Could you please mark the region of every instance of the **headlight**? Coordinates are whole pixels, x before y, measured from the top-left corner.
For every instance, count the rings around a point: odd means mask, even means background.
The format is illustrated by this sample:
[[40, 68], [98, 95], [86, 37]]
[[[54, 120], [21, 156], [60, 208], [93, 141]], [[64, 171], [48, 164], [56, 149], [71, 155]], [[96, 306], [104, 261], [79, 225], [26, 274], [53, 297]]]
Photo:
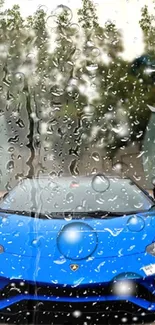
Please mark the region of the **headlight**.
[[115, 295], [120, 296], [130, 296], [134, 294], [135, 294], [136, 288], [135, 283], [133, 281], [129, 281], [126, 280], [122, 281], [118, 281], [114, 283], [113, 284], [112, 291]]
[[153, 243], [147, 246], [146, 248], [146, 252], [151, 255], [154, 256], [155, 256], [155, 242], [153, 242]]

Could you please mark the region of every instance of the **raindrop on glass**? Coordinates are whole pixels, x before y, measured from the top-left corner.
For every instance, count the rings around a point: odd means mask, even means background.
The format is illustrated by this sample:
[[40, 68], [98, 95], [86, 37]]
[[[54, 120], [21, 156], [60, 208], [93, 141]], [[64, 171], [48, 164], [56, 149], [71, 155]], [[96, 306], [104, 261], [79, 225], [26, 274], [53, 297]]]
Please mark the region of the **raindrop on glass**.
[[73, 193], [67, 193], [66, 198], [66, 202], [69, 203], [73, 202], [74, 198], [74, 197]]
[[110, 184], [110, 183], [109, 179], [102, 174], [98, 174], [94, 176], [92, 180], [92, 189], [93, 187], [94, 191], [99, 192], [101, 193], [106, 191], [109, 188]]
[[38, 8], [38, 10], [43, 10], [46, 14], [48, 10], [47, 6], [43, 5], [40, 5]]
[[93, 152], [92, 155], [93, 160], [97, 162], [100, 160], [100, 157], [98, 153], [97, 152]]
[[14, 168], [14, 161], [9, 161], [7, 164], [7, 170], [8, 172], [12, 172], [12, 171]]

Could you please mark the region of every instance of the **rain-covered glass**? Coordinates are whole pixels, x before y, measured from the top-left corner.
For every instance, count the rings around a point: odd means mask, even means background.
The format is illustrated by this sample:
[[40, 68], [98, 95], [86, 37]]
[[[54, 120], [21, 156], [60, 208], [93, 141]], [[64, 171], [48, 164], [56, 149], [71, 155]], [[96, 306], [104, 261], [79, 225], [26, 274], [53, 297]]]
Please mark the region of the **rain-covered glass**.
[[63, 1], [15, 0], [0, 0], [0, 324], [79, 324], [83, 325], [108, 324], [153, 324], [155, 320], [155, 0], [95, 0]]

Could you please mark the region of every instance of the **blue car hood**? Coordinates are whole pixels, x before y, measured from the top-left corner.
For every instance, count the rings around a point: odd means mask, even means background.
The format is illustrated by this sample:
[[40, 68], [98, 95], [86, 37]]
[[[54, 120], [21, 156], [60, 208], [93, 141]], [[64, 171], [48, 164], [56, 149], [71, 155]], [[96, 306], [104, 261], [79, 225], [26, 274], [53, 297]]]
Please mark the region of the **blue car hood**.
[[94, 218], [90, 219], [73, 219], [68, 221], [64, 219], [53, 219], [49, 220], [41, 219], [36, 219], [24, 216], [3, 214], [1, 212], [0, 219], [0, 245], [3, 245], [5, 252], [8, 253], [20, 256], [37, 256], [38, 252], [40, 257], [57, 259], [65, 257], [67, 259], [76, 261], [84, 259], [112, 257], [125, 256], [145, 252], [145, 248], [155, 239], [155, 213], [149, 213], [134, 215], [105, 219], [98, 219]]

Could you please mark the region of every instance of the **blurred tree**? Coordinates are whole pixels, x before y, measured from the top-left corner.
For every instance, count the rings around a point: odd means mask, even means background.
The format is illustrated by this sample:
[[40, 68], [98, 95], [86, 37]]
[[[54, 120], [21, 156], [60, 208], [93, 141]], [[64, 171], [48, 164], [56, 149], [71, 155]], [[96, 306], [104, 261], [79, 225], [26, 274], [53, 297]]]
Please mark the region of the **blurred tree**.
[[[29, 37], [29, 32], [21, 15], [19, 6], [14, 5], [12, 9], [8, 9], [3, 12], [1, 10], [0, 23], [0, 45], [1, 49], [0, 54], [1, 65], [0, 74], [0, 81], [3, 95], [1, 97], [1, 105], [7, 121], [8, 125], [8, 131], [11, 135], [12, 132], [12, 137], [8, 138], [8, 142], [19, 146], [21, 145], [23, 137], [28, 135], [26, 144], [28, 148], [32, 150], [32, 142], [33, 140], [32, 127], [29, 135], [26, 128], [25, 130], [26, 134], [24, 134], [24, 122], [22, 119], [26, 120], [26, 114], [28, 113], [28, 109], [30, 109], [30, 102], [27, 95], [25, 91], [27, 83], [24, 73], [22, 71], [22, 67], [26, 58], [25, 48], [28, 42]], [[31, 161], [28, 162], [30, 172], [32, 170], [32, 166], [30, 166]], [[11, 156], [15, 159], [14, 155]], [[29, 102], [29, 105], [26, 104]], [[23, 136], [20, 134], [23, 133]]]
[[154, 57], [155, 40], [154, 36], [155, 30], [155, 24], [154, 26], [155, 18], [155, 14], [149, 13], [149, 10], [147, 5], [146, 5], [142, 8], [141, 15], [140, 26], [143, 32], [144, 41], [145, 43], [145, 53], [149, 54], [153, 54]]
[[[114, 157], [117, 150], [132, 141], [141, 141], [146, 127], [150, 112], [146, 103], [152, 105], [154, 101], [154, 89], [147, 77], [131, 73], [130, 64], [122, 58], [123, 44], [121, 33], [114, 24], [108, 20], [102, 28], [99, 24], [95, 6], [92, 0], [83, 0], [81, 8], [78, 12], [78, 24], [73, 23], [71, 10], [65, 6], [61, 5], [49, 16], [40, 8], [31, 16], [25, 19], [21, 16], [19, 7], [15, 5], [12, 9], [5, 10], [0, 12], [0, 84], [2, 95], [0, 99], [1, 107], [5, 107], [5, 115], [9, 124], [18, 136], [19, 144], [24, 143], [31, 153], [27, 162], [29, 169], [29, 176], [33, 175], [34, 171], [35, 156], [40, 155], [44, 160], [48, 159], [48, 154], [53, 154], [63, 166], [66, 158], [81, 160], [87, 147], [103, 149], [103, 155]], [[154, 17], [149, 14], [146, 6], [142, 11], [142, 18], [140, 24], [142, 28], [146, 45], [146, 53], [152, 56], [153, 50]], [[24, 129], [24, 133], [25, 141], [21, 133]]]

